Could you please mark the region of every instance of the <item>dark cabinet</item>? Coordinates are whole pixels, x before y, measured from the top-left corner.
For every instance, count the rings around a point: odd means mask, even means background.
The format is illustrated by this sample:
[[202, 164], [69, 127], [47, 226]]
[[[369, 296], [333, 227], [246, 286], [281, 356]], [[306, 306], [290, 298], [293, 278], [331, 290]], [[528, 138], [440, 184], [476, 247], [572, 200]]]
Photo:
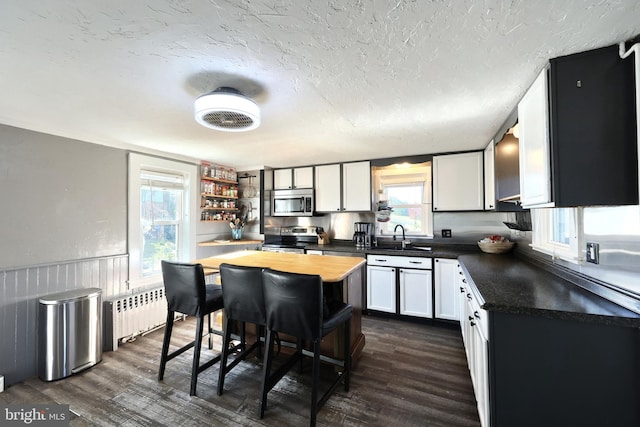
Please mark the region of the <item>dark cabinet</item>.
[[640, 395], [639, 375], [640, 335], [637, 328], [578, 321], [494, 312], [490, 312], [489, 327], [489, 378], [491, 426], [638, 426], [640, 422], [640, 410], [638, 406]]
[[625, 205], [638, 203], [638, 160], [634, 94], [635, 82], [633, 61], [621, 59], [618, 53], [618, 45], [603, 48], [553, 59], [519, 104], [521, 196], [524, 206], [549, 206], [562, 207], [600, 205]]

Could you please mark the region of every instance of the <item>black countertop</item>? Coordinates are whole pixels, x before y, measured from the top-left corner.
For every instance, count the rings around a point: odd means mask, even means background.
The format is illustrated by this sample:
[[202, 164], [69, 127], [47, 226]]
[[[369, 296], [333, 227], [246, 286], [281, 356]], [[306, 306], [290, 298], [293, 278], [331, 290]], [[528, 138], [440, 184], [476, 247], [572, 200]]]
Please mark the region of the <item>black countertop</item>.
[[476, 288], [482, 308], [489, 311], [517, 314], [542, 316], [551, 318], [592, 322], [635, 327], [640, 327], [640, 315], [582, 288], [563, 278], [512, 254], [497, 255], [493, 254], [477, 253], [475, 254], [464, 254], [459, 257], [461, 266]]
[[419, 246], [432, 247], [432, 251], [428, 251], [412, 248], [401, 250], [395, 249], [373, 248], [359, 249], [351, 242], [345, 242], [335, 241], [328, 245], [311, 245], [305, 246], [306, 250], [316, 250], [351, 253], [357, 255], [363, 256], [370, 255], [382, 255], [411, 256], [433, 258], [444, 258], [455, 259], [464, 254], [480, 253], [479, 248], [473, 244], [435, 244], [423, 243]]
[[475, 244], [421, 244], [432, 247], [432, 252], [415, 249], [395, 250], [375, 248], [358, 249], [350, 242], [335, 241], [328, 245], [309, 245], [305, 249], [348, 253], [358, 256], [365, 256], [369, 254], [458, 259], [463, 269], [472, 282], [474, 289], [483, 309], [490, 311], [526, 315], [542, 316], [550, 318], [582, 321], [634, 327], [640, 327], [640, 315], [587, 290], [548, 270], [532, 263], [512, 253], [499, 255], [482, 253]]

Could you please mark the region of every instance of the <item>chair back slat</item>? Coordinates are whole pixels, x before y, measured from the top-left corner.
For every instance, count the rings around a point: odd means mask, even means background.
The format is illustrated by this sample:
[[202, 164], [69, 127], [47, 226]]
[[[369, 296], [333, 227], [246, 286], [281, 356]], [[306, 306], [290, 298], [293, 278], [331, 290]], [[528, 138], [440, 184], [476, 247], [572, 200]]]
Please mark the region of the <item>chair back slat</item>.
[[161, 263], [166, 296], [169, 310], [193, 316], [204, 314], [204, 310], [206, 294], [204, 272], [203, 268], [201, 264], [192, 264], [169, 261], [162, 261]]
[[276, 331], [310, 340], [315, 340], [321, 337], [321, 330], [323, 319], [323, 293], [322, 280], [319, 275], [310, 275], [291, 273], [265, 269], [263, 273], [263, 280], [267, 328]]
[[262, 280], [262, 268], [258, 267], [245, 267], [232, 265], [224, 263], [219, 266], [220, 272], [225, 314], [228, 318], [261, 325], [265, 324], [266, 315]]

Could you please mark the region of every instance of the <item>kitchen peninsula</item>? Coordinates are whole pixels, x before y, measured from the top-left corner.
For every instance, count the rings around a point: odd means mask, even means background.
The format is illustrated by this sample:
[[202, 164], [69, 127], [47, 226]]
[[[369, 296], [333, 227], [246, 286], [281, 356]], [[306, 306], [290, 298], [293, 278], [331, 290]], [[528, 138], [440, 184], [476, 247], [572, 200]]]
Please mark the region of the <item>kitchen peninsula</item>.
[[[351, 324], [351, 355], [353, 367], [355, 366], [365, 344], [365, 338], [362, 332], [361, 324], [362, 316], [362, 306], [363, 272], [366, 262], [364, 258], [299, 254], [291, 253], [279, 253], [247, 250], [228, 253], [221, 255], [194, 261], [201, 264], [206, 269], [218, 269], [221, 264], [226, 263], [242, 266], [270, 268], [276, 270], [294, 273], [320, 275], [323, 281], [325, 297], [352, 304], [353, 309]], [[325, 337], [322, 344], [323, 354], [333, 357], [341, 353], [337, 347], [341, 341], [338, 335], [334, 332]]]

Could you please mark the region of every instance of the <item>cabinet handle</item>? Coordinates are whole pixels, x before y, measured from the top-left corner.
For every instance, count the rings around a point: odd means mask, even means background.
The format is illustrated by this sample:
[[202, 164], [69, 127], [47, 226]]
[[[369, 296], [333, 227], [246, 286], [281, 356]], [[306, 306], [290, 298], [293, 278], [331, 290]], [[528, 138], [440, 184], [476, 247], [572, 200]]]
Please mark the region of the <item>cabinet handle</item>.
[[470, 326], [474, 326], [477, 324], [475, 322], [471, 321], [470, 324]]
[[374, 259], [375, 261], [380, 262], [387, 262], [387, 260], [385, 259]]
[[479, 319], [480, 317], [479, 313], [477, 312], [479, 311], [474, 311], [474, 317]]
[[461, 275], [464, 274], [460, 271], [458, 272], [460, 276]]
[[463, 283], [467, 283], [466, 279], [462, 279], [462, 281]]
[[462, 293], [466, 292], [465, 291], [464, 287], [460, 287], [460, 292]]
[[421, 260], [420, 262], [418, 261], [409, 261], [409, 263], [414, 264], [422, 264]]
[[469, 293], [468, 292], [466, 296], [467, 298], [467, 299], [471, 300], [472, 298], [471, 294]]

